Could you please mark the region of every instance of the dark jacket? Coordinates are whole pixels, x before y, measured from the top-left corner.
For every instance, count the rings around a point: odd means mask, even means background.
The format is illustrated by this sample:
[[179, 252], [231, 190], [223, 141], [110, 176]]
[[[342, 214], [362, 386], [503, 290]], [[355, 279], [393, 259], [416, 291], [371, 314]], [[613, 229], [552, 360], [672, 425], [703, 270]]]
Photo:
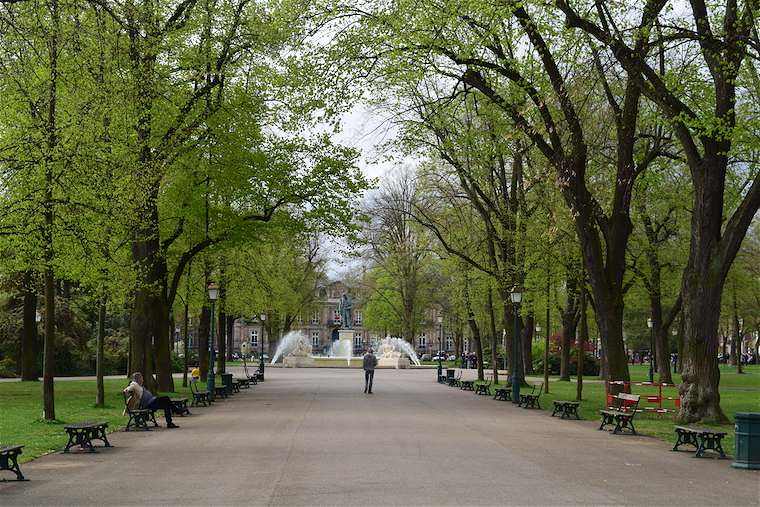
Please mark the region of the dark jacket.
[[369, 352], [363, 356], [363, 370], [374, 370], [377, 365], [377, 359], [375, 355]]

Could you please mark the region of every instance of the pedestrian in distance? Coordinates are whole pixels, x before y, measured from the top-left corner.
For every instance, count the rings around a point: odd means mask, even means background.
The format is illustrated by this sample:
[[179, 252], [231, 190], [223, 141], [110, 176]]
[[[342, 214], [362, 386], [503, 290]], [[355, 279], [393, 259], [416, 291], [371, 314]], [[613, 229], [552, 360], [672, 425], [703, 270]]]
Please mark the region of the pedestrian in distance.
[[372, 387], [373, 383], [374, 371], [378, 361], [371, 348], [370, 348], [364, 356], [363, 359], [363, 367], [365, 374], [365, 383], [364, 394], [372, 394]]

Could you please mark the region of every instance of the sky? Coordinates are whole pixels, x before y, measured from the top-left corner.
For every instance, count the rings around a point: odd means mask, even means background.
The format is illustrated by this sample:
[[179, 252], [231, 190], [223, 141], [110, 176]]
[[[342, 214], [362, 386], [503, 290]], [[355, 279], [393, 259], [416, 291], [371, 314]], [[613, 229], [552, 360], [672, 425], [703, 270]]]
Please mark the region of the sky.
[[[382, 112], [378, 112], [363, 104], [357, 104], [350, 111], [343, 115], [341, 122], [342, 130], [334, 137], [334, 141], [343, 145], [358, 149], [360, 153], [359, 166], [367, 178], [376, 179], [378, 184], [400, 167], [412, 162], [396, 154], [390, 159], [384, 149], [383, 144], [393, 139], [397, 132], [395, 128]], [[345, 271], [355, 268], [359, 263], [354, 259], [350, 259], [343, 253], [347, 246], [344, 242], [329, 240], [324, 244], [324, 253], [328, 260], [327, 268], [328, 276], [332, 279], [340, 279]]]

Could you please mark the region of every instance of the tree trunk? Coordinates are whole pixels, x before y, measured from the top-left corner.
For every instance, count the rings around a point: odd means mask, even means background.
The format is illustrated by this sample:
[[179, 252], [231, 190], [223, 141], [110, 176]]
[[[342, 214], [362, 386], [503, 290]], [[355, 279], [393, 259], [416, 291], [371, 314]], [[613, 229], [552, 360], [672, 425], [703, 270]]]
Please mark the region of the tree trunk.
[[482, 356], [482, 346], [480, 332], [479, 328], [473, 314], [468, 319], [468, 324], [470, 328], [476, 348], [477, 362], [477, 370], [478, 380], [483, 380], [484, 376]]
[[96, 339], [97, 343], [96, 352], [96, 385], [97, 389], [96, 398], [96, 406], [101, 408], [105, 406], [104, 379], [104, 350], [105, 330], [106, 308], [106, 296], [101, 296], [99, 307], [97, 327], [97, 335]]
[[210, 324], [210, 308], [207, 303], [208, 300], [206, 299], [199, 318], [198, 329], [198, 362], [202, 381], [206, 382], [209, 369], [209, 354]]
[[498, 358], [497, 347], [497, 338], [495, 318], [493, 303], [492, 290], [491, 286], [489, 284], [487, 295], [487, 307], [490, 320], [491, 344], [491, 355], [493, 379], [493, 383], [498, 383], [498, 366], [497, 362]]
[[232, 355], [234, 344], [234, 328], [235, 318], [227, 313], [227, 356], [229, 360], [232, 360]]
[[526, 317], [524, 325], [521, 332], [522, 353], [523, 363], [523, 369], [525, 374], [530, 374], [534, 373], [532, 362], [532, 346], [535, 323], [533, 311], [530, 309]]
[[566, 303], [560, 314], [562, 325], [562, 331], [560, 345], [560, 381], [570, 381], [570, 364], [571, 350], [574, 340], [578, 323], [579, 315], [579, 310], [580, 294], [577, 277], [574, 273], [568, 272], [566, 278]]
[[733, 355], [735, 362], [737, 374], [743, 374], [742, 363], [742, 345], [741, 326], [739, 321], [738, 308], [735, 283], [734, 282], [733, 293], [733, 310], [734, 338], [732, 348], [734, 351]]
[[224, 257], [221, 257], [219, 264], [220, 271], [219, 292], [218, 317], [217, 334], [218, 352], [216, 357], [217, 361], [217, 370], [219, 374], [226, 373], [226, 333], [227, 329], [226, 320], [226, 275], [225, 277], [226, 267]]
[[682, 369], [682, 383], [679, 390], [683, 402], [677, 418], [683, 422], [689, 423], [703, 420], [724, 423], [729, 422], [720, 406], [720, 394], [718, 389], [720, 376], [717, 360], [718, 341], [717, 336], [722, 287], [714, 280], [698, 280], [699, 274], [688, 268], [684, 275], [682, 290], [685, 325], [684, 342], [684, 359]]
[[39, 350], [37, 322], [37, 295], [33, 287], [34, 283], [32, 272], [26, 272], [23, 276], [23, 324], [21, 332], [21, 348], [20, 352], [21, 358], [20, 364], [21, 376], [21, 380], [26, 381], [37, 381], [39, 377], [38, 358]]
[[655, 359], [659, 376], [659, 382], [664, 383], [672, 384], [672, 380], [669, 357], [669, 346], [668, 331], [663, 321], [662, 307], [659, 293], [650, 294], [650, 309], [652, 324], [651, 332], [653, 333], [654, 341], [654, 349]]
[[677, 353], [676, 370], [679, 374], [682, 372], [682, 368], [684, 348], [683, 346], [684, 340], [684, 320], [682, 315], [678, 320], [677, 343]]
[[577, 376], [576, 397], [576, 401], [582, 401], [583, 381], [583, 373], [585, 354], [585, 345], [588, 339], [587, 302], [587, 296], [584, 282], [580, 292], [580, 331], [577, 346]]
[[54, 353], [55, 355], [55, 280], [52, 267], [48, 266], [45, 270], [44, 278], [45, 284], [44, 292], [45, 302], [45, 329], [43, 359], [43, 416], [45, 420], [55, 420], [54, 386], [55, 366]]

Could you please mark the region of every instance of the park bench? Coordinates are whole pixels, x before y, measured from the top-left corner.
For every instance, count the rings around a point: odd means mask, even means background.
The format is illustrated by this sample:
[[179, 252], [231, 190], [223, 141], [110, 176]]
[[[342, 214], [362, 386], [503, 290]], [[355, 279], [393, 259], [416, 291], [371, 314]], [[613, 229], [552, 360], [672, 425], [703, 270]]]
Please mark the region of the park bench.
[[173, 413], [180, 416], [191, 415], [188, 406], [188, 398], [170, 398]]
[[130, 428], [139, 429], [145, 431], [149, 431], [148, 422], [152, 422], [156, 428], [158, 424], [155, 418], [155, 411], [150, 409], [143, 409], [139, 408], [133, 409], [128, 406], [129, 397], [126, 393], [122, 393], [124, 398], [125, 410], [126, 415], [129, 417], [125, 431], [130, 431]]
[[484, 381], [480, 381], [475, 384], [475, 394], [480, 395], [486, 395], [490, 396], [491, 392], [490, 390], [492, 383], [492, 379], [487, 379]]
[[675, 426], [675, 432], [677, 437], [677, 441], [672, 450], [677, 451], [679, 446], [688, 444], [693, 445], [696, 449], [695, 457], [702, 457], [706, 450], [713, 450], [719, 453], [719, 458], [725, 458], [727, 457], [722, 447], [721, 441], [726, 435], [726, 433], [707, 428], [699, 428], [683, 426]]
[[244, 372], [244, 376], [248, 381], [251, 384], [256, 385], [258, 382], [258, 373], [253, 374], [255, 375], [250, 375], [247, 367], [247, 363], [244, 359], [243, 364]]
[[64, 453], [68, 453], [71, 448], [78, 445], [83, 450], [90, 452], [97, 452], [94, 447], [92, 441], [97, 440], [104, 442], [105, 447], [112, 447], [106, 436], [106, 430], [108, 426], [108, 422], [92, 422], [88, 421], [74, 424], [65, 425], [64, 429], [68, 435], [68, 441], [63, 451]]
[[460, 380], [459, 382], [460, 388], [461, 390], [468, 391], [474, 391], [474, 387], [475, 381], [473, 380]]
[[501, 401], [511, 401], [511, 385], [508, 384], [507, 386], [501, 387], [494, 389], [494, 395], [493, 399]]
[[192, 379], [190, 385], [190, 390], [193, 397], [193, 401], [191, 402], [191, 406], [198, 406], [202, 403], [204, 407], [209, 406], [213, 401], [210, 396], [208, 391], [204, 389], [202, 391], [198, 386], [198, 382], [196, 379]]
[[229, 395], [227, 386], [223, 385], [215, 385], [214, 388], [215, 392], [215, 396], [218, 396], [224, 399], [228, 398]]
[[16, 474], [16, 480], [21, 481], [26, 480], [21, 471], [18, 462], [18, 456], [22, 453], [23, 445], [15, 445], [11, 446], [0, 446], [0, 471], [5, 470], [10, 471]]
[[231, 384], [232, 392], [235, 393], [239, 393], [240, 391], [240, 384], [238, 380], [237, 379], [233, 379]]
[[602, 419], [599, 430], [603, 430], [606, 426], [614, 424], [613, 434], [617, 434], [628, 428], [633, 435], [637, 435], [633, 421], [637, 412], [640, 396], [627, 393], [620, 393], [612, 398], [614, 406], [599, 411]]
[[580, 419], [578, 412], [578, 409], [581, 403], [577, 401], [555, 400], [553, 402], [554, 406], [553, 411], [551, 415], [553, 417], [559, 413], [561, 419], [569, 418], [574, 415], [576, 419]]
[[249, 389], [251, 383], [249, 379], [245, 378], [236, 378], [235, 380], [238, 384], [240, 389]]
[[520, 393], [520, 399], [517, 405], [527, 409], [530, 408], [541, 408], [539, 401], [540, 396], [543, 390], [543, 382], [538, 384], [532, 384], [530, 392]]
[[457, 371], [457, 376], [448, 379], [448, 385], [451, 387], [458, 387], [462, 377], [462, 370]]

